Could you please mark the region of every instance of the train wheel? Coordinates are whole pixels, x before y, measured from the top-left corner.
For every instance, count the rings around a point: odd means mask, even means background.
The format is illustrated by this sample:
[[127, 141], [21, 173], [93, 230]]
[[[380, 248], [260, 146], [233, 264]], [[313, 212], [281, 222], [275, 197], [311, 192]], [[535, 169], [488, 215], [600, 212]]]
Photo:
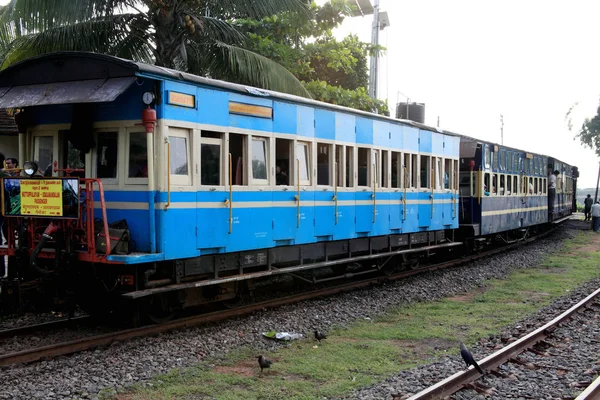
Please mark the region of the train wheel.
[[166, 296], [162, 295], [156, 295], [152, 296], [148, 303], [143, 308], [143, 314], [152, 322], [158, 324], [164, 323], [169, 321], [175, 316], [175, 312], [171, 304]]
[[245, 300], [249, 293], [248, 284], [243, 281], [236, 284], [236, 296], [230, 299], [226, 300], [225, 299], [222, 303], [225, 308], [232, 309], [239, 307], [243, 304]]

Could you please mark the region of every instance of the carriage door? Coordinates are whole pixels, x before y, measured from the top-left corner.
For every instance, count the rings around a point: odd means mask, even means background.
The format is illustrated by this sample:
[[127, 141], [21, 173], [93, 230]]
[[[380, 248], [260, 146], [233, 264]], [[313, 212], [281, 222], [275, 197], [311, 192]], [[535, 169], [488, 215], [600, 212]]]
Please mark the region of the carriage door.
[[434, 190], [434, 186], [432, 181], [434, 176], [433, 171], [434, 166], [431, 155], [432, 150], [432, 132], [420, 130], [419, 133], [419, 162], [419, 189], [418, 200], [419, 228], [426, 228], [430, 226], [433, 218]]
[[336, 220], [335, 193], [335, 189], [334, 180], [337, 176], [334, 172], [334, 145], [326, 143], [317, 142], [316, 149], [317, 153], [316, 157], [317, 167], [317, 189], [315, 192], [315, 238], [326, 240], [332, 240], [334, 233]]
[[273, 190], [273, 206], [272, 210], [273, 218], [273, 240], [279, 245], [292, 244], [296, 237], [298, 226], [298, 206], [296, 200], [298, 185], [295, 178], [298, 176], [297, 167], [299, 163], [294, 160], [294, 141], [289, 139], [281, 138], [275, 138], [275, 186]]
[[[223, 147], [224, 134], [220, 132], [206, 131], [202, 130], [200, 141], [200, 185], [197, 189], [196, 195], [197, 215], [197, 248], [204, 249], [211, 249], [225, 247], [231, 229], [235, 228], [230, 220], [230, 213], [235, 200], [230, 198], [230, 189], [237, 183], [232, 180], [236, 177], [234, 160], [239, 158], [225, 154]], [[237, 156], [236, 150], [232, 147], [231, 151]], [[233, 165], [234, 171], [228, 170]]]

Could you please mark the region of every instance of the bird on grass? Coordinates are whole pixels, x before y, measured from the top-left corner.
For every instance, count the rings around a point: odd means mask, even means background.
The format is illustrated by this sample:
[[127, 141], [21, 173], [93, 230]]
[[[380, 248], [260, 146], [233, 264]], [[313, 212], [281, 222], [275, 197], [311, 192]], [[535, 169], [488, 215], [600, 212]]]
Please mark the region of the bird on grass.
[[271, 361], [267, 359], [262, 355], [258, 355], [260, 356], [257, 356], [258, 360], [258, 363], [261, 369], [261, 375], [262, 373], [264, 368], [270, 368], [272, 361]]
[[470, 365], [473, 365], [476, 370], [482, 375], [484, 375], [484, 372], [475, 360], [472, 355], [463, 343], [461, 341], [460, 346], [460, 353], [463, 359], [467, 365], [467, 370]]
[[319, 344], [321, 340], [327, 339], [327, 336], [321, 332], [317, 330], [314, 331], [314, 336], [319, 342]]

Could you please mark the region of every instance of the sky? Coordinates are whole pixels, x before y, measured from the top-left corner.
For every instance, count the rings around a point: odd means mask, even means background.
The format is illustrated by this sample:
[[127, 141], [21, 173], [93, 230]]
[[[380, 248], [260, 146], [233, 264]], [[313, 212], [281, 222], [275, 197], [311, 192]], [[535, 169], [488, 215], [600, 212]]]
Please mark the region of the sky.
[[[379, 43], [388, 49], [380, 61], [378, 97], [387, 101], [394, 116], [397, 99], [425, 103], [425, 123], [436, 127], [439, 116], [440, 128], [482, 139], [501, 143], [500, 114], [504, 116], [504, 145], [552, 156], [579, 167], [580, 173], [578, 188], [596, 187], [600, 159], [590, 149], [583, 148], [568, 127], [564, 116], [575, 103], [573, 127], [580, 127], [585, 117], [593, 118], [600, 103], [600, 52], [596, 51], [598, 41], [597, 18], [600, 13], [600, 2], [592, 0], [573, 0], [569, 2], [532, 0], [483, 1], [479, 0], [380, 0], [380, 10], [388, 13], [390, 26], [381, 31]], [[333, 33], [339, 38], [354, 32], [362, 41], [371, 42], [371, 16], [349, 18]]]
[[[580, 175], [578, 186], [582, 188], [595, 187], [600, 160], [591, 149], [583, 148], [568, 127], [564, 116], [575, 103], [573, 127], [580, 127], [585, 117], [593, 118], [600, 103], [600, 53], [597, 49], [598, 38], [597, 17], [600, 13], [600, 0], [572, 0], [568, 2], [553, 0], [507, 0], [499, 1], [463, 0], [380, 0], [380, 10], [388, 13], [390, 26], [380, 32], [380, 44], [387, 48], [385, 55], [380, 58], [378, 97], [387, 100], [393, 116], [397, 99], [425, 103], [425, 123], [436, 127], [439, 116], [440, 128], [482, 139], [500, 143], [500, 115], [504, 115], [504, 145], [555, 157], [579, 167]], [[363, 42], [371, 42], [371, 16], [348, 18], [334, 33], [338, 39], [355, 32]], [[9, 0], [0, 0], [0, 4], [6, 4]], [[322, 5], [326, 0], [317, 0]]]

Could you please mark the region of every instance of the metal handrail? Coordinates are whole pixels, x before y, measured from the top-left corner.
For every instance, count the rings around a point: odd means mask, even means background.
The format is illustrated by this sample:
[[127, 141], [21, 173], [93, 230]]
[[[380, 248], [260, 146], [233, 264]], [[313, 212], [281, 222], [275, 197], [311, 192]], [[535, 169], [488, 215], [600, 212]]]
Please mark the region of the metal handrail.
[[301, 217], [300, 210], [300, 161], [301, 160], [297, 159], [297, 194], [295, 197], [295, 199], [297, 203], [297, 227], [300, 227], [300, 221]]
[[406, 198], [407, 194], [407, 190], [408, 172], [406, 166], [404, 166], [404, 187], [403, 206], [403, 220], [406, 220], [407, 202]]
[[336, 161], [335, 163], [334, 185], [334, 190], [335, 190], [333, 198], [333, 200], [335, 203], [335, 225], [339, 224], [338, 223], [338, 164]]
[[171, 171], [170, 173], [171, 168], [170, 147], [170, 141], [166, 140], [167, 146], [167, 184], [168, 196], [167, 203], [164, 208], [166, 210], [170, 207], [171, 203], [171, 177], [170, 179]]
[[230, 193], [229, 200], [229, 233], [232, 233], [232, 208], [233, 204], [232, 193], [232, 155], [233, 154], [229, 153], [229, 195]]

